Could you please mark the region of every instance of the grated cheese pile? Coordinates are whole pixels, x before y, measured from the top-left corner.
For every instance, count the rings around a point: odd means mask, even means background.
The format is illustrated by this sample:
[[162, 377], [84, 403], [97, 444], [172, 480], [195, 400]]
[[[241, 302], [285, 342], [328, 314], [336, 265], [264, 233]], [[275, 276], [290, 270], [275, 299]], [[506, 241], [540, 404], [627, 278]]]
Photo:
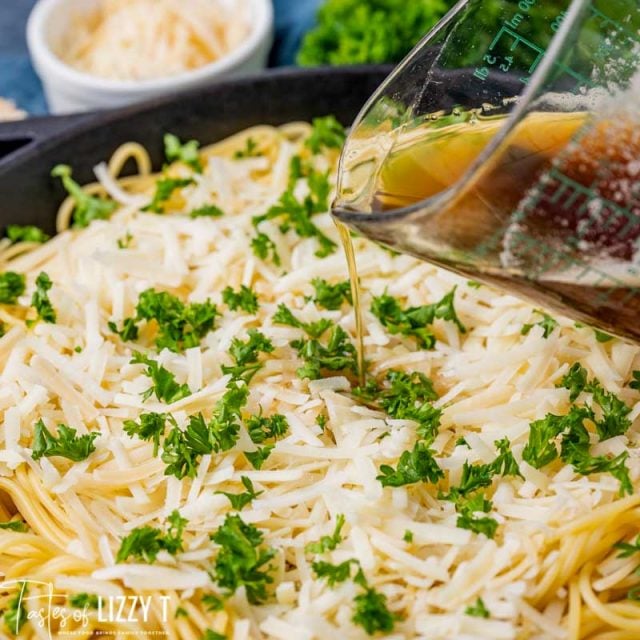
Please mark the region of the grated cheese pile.
[[[343, 251], [318, 259], [316, 238], [301, 238], [270, 220], [261, 227], [274, 240], [282, 260], [281, 267], [255, 256], [248, 247], [254, 232], [251, 220], [277, 202], [287, 184], [290, 159], [304, 148], [301, 139], [276, 132], [273, 155], [236, 159], [222, 150], [207, 154], [203, 170], [161, 216], [139, 210], [153, 192], [153, 182], [129, 190], [114, 183], [103, 166], [97, 173], [120, 205], [109, 220], [95, 220], [87, 229], [66, 231], [40, 247], [13, 260], [6, 268], [27, 274], [27, 291], [19, 301], [28, 306], [37, 274], [45, 270], [54, 284], [49, 294], [58, 317], [55, 324], [40, 322], [30, 329], [3, 310], [0, 319], [11, 326], [0, 340], [0, 410], [4, 415], [0, 446], [0, 484], [34, 531], [28, 534], [0, 531], [0, 569], [7, 578], [20, 579], [28, 569], [17, 560], [34, 558], [39, 579], [54, 581], [56, 592], [171, 594], [173, 607], [182, 606], [188, 614], [157, 625], [174, 639], [200, 638], [207, 626], [235, 639], [362, 639], [368, 635], [352, 621], [354, 598], [360, 590], [351, 579], [332, 587], [314, 575], [306, 545], [332, 533], [339, 514], [345, 517], [341, 543], [322, 557], [335, 564], [356, 558], [370, 585], [386, 596], [389, 609], [400, 616], [388, 638], [504, 640], [566, 638], [567, 588], [557, 589], [540, 609], [527, 600], [562, 554], [549, 541], [564, 527], [619, 499], [619, 483], [608, 474], [577, 475], [568, 464], [538, 471], [521, 460], [531, 421], [568, 411], [569, 390], [555, 386], [577, 361], [632, 407], [630, 432], [597, 445], [601, 455], [629, 450], [628, 469], [636, 492], [640, 487], [637, 392], [624, 386], [634, 367], [640, 367], [639, 349], [616, 339], [600, 343], [592, 330], [558, 317], [559, 326], [546, 337], [538, 324], [523, 336], [522, 327], [539, 319], [533, 309], [519, 300], [402, 255], [394, 255], [359, 237], [355, 241], [364, 297], [365, 346], [370, 375], [379, 377], [388, 369], [422, 372], [433, 380], [444, 415], [432, 448], [451, 485], [459, 482], [464, 463], [490, 463], [495, 457], [494, 441], [507, 436], [523, 477], [500, 477], [494, 480], [492, 516], [500, 523], [495, 540], [458, 527], [456, 510], [427, 483], [384, 489], [376, 478], [381, 465], [396, 465], [402, 453], [412, 448], [417, 438], [414, 422], [393, 419], [353, 398], [349, 379], [339, 375], [309, 382], [296, 376], [300, 361], [290, 342], [300, 337], [300, 330], [270, 321], [280, 303], [307, 323], [326, 316], [354, 337], [354, 312], [347, 303], [339, 311], [323, 311], [311, 301], [313, 277], [335, 282], [348, 277]], [[243, 426], [238, 443], [226, 453], [203, 456], [194, 479], [164, 476], [165, 463], [153, 455], [153, 444], [124, 434], [122, 422], [149, 411], [171, 413], [182, 429], [192, 413], [211, 411], [230, 378], [221, 374], [233, 337], [245, 338], [249, 328], [259, 328], [276, 347], [251, 382], [245, 414], [284, 414], [290, 427], [260, 470], [250, 467], [242, 452], [256, 450]], [[140, 366], [130, 363], [135, 344], [122, 342], [106, 325], [133, 316], [139, 294], [150, 287], [171, 292], [186, 302], [216, 301], [223, 315], [199, 345], [181, 352], [150, 353], [193, 393], [170, 405], [140, 396], [150, 385]], [[241, 518], [264, 532], [265, 544], [275, 549], [272, 594], [265, 605], [251, 606], [241, 588], [228, 600], [224, 612], [208, 613], [198, 608], [201, 594], [216, 589], [208, 574], [219, 550], [209, 539], [230, 512], [229, 500], [216, 491], [241, 492], [240, 476], [247, 476], [261, 494], [241, 510]], [[439, 300], [456, 285], [455, 310], [469, 330], [463, 335], [453, 323], [435, 320], [436, 345], [432, 350], [417, 350], [411, 339], [390, 335], [370, 311], [372, 297], [386, 292], [411, 306]], [[184, 551], [174, 556], [161, 552], [155, 563], [114, 562], [122, 538], [138, 526], [162, 527], [175, 508], [187, 521]], [[96, 452], [82, 462], [67, 464], [55, 458], [31, 459], [33, 424], [41, 417], [51, 426], [63, 422], [83, 434], [97, 429]], [[261, 306], [256, 314], [229, 311], [221, 301], [224, 287], [252, 286]], [[601, 579], [625, 580], [633, 570], [610, 561], [597, 570]], [[223, 217], [193, 219], [183, 214], [212, 201], [225, 212]], [[338, 236], [328, 212], [312, 217], [322, 232], [338, 243]], [[316, 169], [334, 171], [337, 151], [313, 157]], [[480, 597], [491, 616], [486, 618], [464, 614]], [[172, 169], [176, 175], [193, 175], [183, 166]], [[307, 190], [303, 179], [295, 189], [303, 197]], [[328, 417], [324, 431], [316, 420], [322, 414]]]
[[97, 76], [118, 80], [147, 80], [165, 77], [196, 69], [222, 57], [237, 47], [248, 35], [250, 28], [250, 15], [248, 3], [235, 0], [100, 0], [97, 10], [79, 14], [59, 48], [59, 54], [64, 61], [79, 70]]

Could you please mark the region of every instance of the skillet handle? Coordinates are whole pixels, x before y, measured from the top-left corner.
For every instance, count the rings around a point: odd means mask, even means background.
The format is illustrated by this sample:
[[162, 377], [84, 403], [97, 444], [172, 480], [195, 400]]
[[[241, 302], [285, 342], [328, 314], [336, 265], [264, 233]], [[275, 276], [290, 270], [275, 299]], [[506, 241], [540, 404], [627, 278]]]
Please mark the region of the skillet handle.
[[0, 123], [0, 163], [17, 151], [28, 146], [36, 146], [48, 140], [56, 137], [59, 133], [89, 117], [89, 113], [79, 115], [34, 117], [23, 120]]

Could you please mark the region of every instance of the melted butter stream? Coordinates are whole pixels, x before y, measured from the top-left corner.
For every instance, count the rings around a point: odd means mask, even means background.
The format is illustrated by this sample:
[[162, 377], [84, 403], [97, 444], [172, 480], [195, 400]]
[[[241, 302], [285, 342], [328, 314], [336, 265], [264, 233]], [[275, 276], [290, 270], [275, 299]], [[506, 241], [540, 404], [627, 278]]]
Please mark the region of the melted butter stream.
[[361, 289], [357, 271], [355, 251], [352, 238], [348, 227], [334, 218], [334, 222], [338, 230], [346, 257], [348, 268], [356, 328], [356, 343], [359, 385], [363, 386], [365, 382], [364, 337], [364, 331], [363, 318], [361, 304]]

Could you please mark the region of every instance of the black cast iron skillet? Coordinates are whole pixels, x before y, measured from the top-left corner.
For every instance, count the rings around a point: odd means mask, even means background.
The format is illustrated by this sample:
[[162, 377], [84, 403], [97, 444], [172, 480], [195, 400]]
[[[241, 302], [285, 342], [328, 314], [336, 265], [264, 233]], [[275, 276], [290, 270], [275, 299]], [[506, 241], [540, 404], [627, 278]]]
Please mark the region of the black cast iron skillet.
[[205, 144], [217, 141], [248, 127], [259, 124], [278, 125], [297, 120], [307, 120], [332, 113], [346, 125], [351, 123], [366, 100], [390, 72], [390, 66], [326, 69], [284, 69], [238, 79], [222, 80], [209, 87], [117, 110], [58, 118], [34, 118], [22, 122], [0, 124], [0, 233], [8, 223], [34, 224], [53, 234], [56, 211], [65, 194], [58, 180], [50, 177], [51, 168], [60, 162], [72, 165], [75, 178], [81, 183], [94, 181], [92, 168], [101, 161], [108, 159], [118, 146], [127, 141], [137, 141], [147, 148], [156, 167], [162, 164], [162, 137], [165, 132], [171, 132], [183, 139], [196, 139]]

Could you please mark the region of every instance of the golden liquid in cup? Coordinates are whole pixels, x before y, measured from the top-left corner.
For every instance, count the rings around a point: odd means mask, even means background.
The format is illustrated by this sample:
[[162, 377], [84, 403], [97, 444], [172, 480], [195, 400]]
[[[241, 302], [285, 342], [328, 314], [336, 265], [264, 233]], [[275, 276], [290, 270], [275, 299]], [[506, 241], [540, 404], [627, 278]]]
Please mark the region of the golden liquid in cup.
[[[414, 218], [412, 232], [438, 239], [457, 250], [446, 252], [409, 248], [411, 254], [512, 292], [542, 306], [546, 306], [619, 335], [640, 339], [640, 132], [640, 127], [628, 117], [602, 119], [581, 131], [589, 113], [533, 113], [521, 121], [486, 162], [463, 181], [463, 188], [450, 191], [472, 166], [487, 145], [505, 124], [503, 117], [455, 124], [436, 129], [416, 127], [390, 152], [377, 177], [372, 204], [374, 213], [410, 206], [436, 196], [443, 197], [441, 210], [426, 218], [422, 230], [420, 218]], [[402, 250], [391, 235], [387, 239], [378, 234], [378, 240]], [[497, 231], [498, 242], [488, 242]], [[357, 281], [355, 271], [351, 270], [352, 283]]]

